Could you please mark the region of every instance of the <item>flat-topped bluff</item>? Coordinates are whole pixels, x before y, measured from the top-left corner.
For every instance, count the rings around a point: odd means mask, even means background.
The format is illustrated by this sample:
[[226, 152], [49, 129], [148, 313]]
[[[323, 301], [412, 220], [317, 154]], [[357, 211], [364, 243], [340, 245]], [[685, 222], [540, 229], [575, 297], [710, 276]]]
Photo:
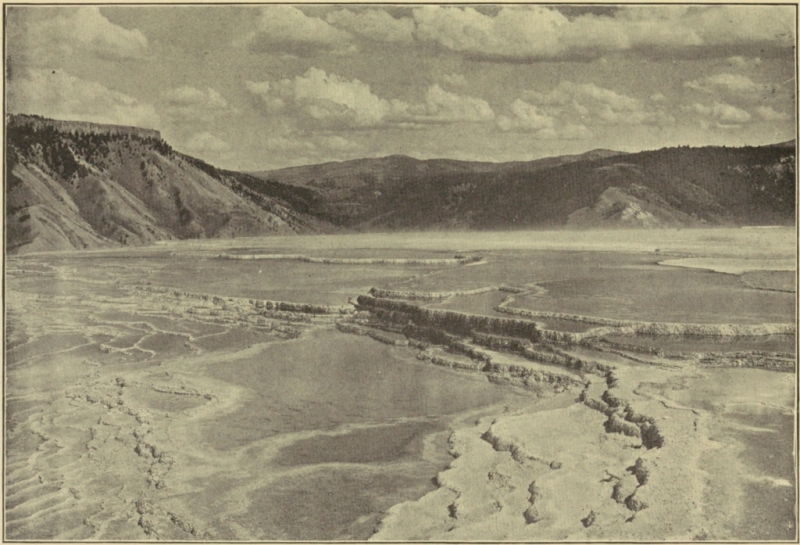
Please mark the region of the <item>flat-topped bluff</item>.
[[109, 134], [137, 136], [144, 139], [149, 138], [162, 139], [160, 131], [132, 126], [93, 123], [80, 121], [54, 120], [35, 115], [21, 114], [7, 115], [7, 126], [20, 126], [25, 125], [37, 130], [47, 127], [51, 127], [63, 132], [70, 132], [94, 134]]
[[13, 115], [6, 118], [5, 209], [6, 243], [9, 253], [146, 245], [162, 240], [236, 237], [328, 231], [330, 227], [300, 212], [277, 192], [267, 188], [257, 193], [247, 186], [248, 176], [219, 169], [176, 151], [154, 130], [133, 127], [53, 120], [31, 115]]

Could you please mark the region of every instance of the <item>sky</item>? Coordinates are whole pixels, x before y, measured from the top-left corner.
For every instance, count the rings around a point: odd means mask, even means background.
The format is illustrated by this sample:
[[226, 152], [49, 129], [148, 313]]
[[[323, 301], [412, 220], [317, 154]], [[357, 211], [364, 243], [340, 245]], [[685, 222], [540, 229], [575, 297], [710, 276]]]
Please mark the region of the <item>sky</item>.
[[441, 158], [481, 161], [528, 160], [601, 148], [632, 151], [682, 145], [760, 145], [795, 138], [795, 75], [796, 11], [793, 5], [550, 5], [538, 4], [412, 5], [283, 5], [110, 6], [6, 6], [6, 112], [158, 129], [172, 147], [223, 168], [252, 171], [359, 158], [403, 154], [422, 159]]

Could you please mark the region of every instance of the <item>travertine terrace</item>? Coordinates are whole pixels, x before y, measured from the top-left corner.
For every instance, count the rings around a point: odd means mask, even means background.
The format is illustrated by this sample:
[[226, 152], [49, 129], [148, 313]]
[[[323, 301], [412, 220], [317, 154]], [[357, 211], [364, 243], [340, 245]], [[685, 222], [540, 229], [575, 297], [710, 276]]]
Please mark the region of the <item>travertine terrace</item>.
[[[12, 259], [8, 264], [6, 537], [10, 539], [235, 540], [245, 539], [514, 540], [791, 539], [794, 535], [793, 423], [796, 373], [794, 291], [752, 288], [742, 277], [762, 267], [779, 273], [793, 257], [791, 246], [766, 248], [768, 253], [746, 255], [741, 243], [758, 232], [715, 231], [716, 245], [705, 252], [718, 267], [735, 260], [738, 274], [674, 267], [676, 258], [698, 257], [696, 232], [673, 237], [673, 247], [653, 253], [646, 236], [629, 246], [577, 237], [553, 251], [543, 235], [514, 236], [486, 251], [485, 237], [427, 239], [416, 249], [390, 250], [394, 236], [339, 238], [336, 256], [310, 242], [299, 253], [286, 253], [283, 239], [165, 245], [132, 253], [36, 254]], [[651, 320], [647, 305], [672, 300], [665, 322]], [[603, 280], [591, 295], [575, 284], [590, 275]], [[702, 310], [684, 297], [689, 290], [703, 303]]]

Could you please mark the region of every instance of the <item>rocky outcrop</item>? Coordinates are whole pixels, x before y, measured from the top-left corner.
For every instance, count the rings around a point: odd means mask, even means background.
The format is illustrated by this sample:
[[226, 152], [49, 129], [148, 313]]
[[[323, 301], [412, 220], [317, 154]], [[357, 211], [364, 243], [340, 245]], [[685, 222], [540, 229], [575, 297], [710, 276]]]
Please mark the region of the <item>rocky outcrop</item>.
[[578, 399], [587, 406], [604, 414], [609, 417], [603, 425], [607, 433], [620, 433], [627, 436], [640, 438], [644, 447], [648, 449], [663, 447], [665, 440], [653, 418], [636, 412], [628, 402], [612, 394], [610, 390], [605, 390], [600, 399], [589, 397], [587, 388]]
[[417, 359], [429, 362], [436, 365], [457, 370], [474, 371], [484, 371], [485, 365], [479, 362], [472, 360], [465, 361], [441, 356], [434, 355], [427, 351], [424, 350], [417, 355]]
[[796, 369], [796, 361], [793, 355], [780, 353], [769, 353], [754, 351], [749, 352], [725, 353], [712, 352], [699, 354], [699, 363], [704, 366], [713, 367], [728, 367], [757, 368], [783, 372], [788, 372], [793, 373]]
[[412, 304], [396, 300], [385, 299], [362, 295], [357, 298], [359, 308], [370, 310], [382, 310], [390, 312], [382, 314], [384, 318], [397, 322], [410, 320], [419, 325], [431, 326], [455, 334], [467, 335], [474, 331], [493, 333], [536, 341], [540, 339], [540, 332], [536, 324], [532, 321], [468, 314], [454, 311], [437, 309], [425, 309]]
[[529, 506], [523, 514], [527, 524], [537, 523], [541, 517], [537, 504], [541, 498], [541, 494], [534, 480], [529, 486], [528, 491], [530, 495], [529, 498]]
[[502, 304], [495, 308], [496, 311], [532, 319], [555, 319], [604, 326], [585, 332], [564, 334], [560, 335], [565, 339], [571, 339], [575, 342], [579, 342], [584, 339], [612, 334], [621, 335], [677, 335], [718, 337], [757, 336], [796, 333], [796, 323], [732, 324], [710, 324], [655, 322], [645, 322], [594, 317], [543, 311], [538, 311], [515, 308]]
[[532, 361], [562, 366], [582, 372], [596, 374], [605, 377], [611, 370], [610, 366], [593, 361], [576, 357], [571, 355], [552, 344], [547, 342], [538, 342], [535, 347], [533, 343], [522, 339], [504, 337], [474, 332], [472, 336], [474, 342], [494, 350], [502, 350], [517, 353]]
[[490, 381], [497, 383], [510, 383], [528, 387], [543, 384], [549, 385], [554, 392], [560, 392], [570, 388], [584, 386], [585, 382], [579, 379], [560, 373], [547, 371], [526, 366], [508, 363], [496, 363], [492, 362], [483, 367], [483, 371], [488, 377]]

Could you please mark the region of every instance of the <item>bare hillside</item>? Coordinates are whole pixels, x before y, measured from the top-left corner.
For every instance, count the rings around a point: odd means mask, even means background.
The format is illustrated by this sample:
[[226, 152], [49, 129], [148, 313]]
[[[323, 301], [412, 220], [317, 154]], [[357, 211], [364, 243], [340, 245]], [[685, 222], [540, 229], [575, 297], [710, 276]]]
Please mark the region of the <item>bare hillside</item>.
[[283, 200], [264, 193], [254, 195], [237, 180], [237, 174], [219, 170], [198, 160], [174, 151], [156, 132], [130, 128], [55, 121], [29, 116], [11, 116], [8, 121], [6, 208], [7, 247], [11, 252], [94, 248], [108, 246], [148, 244], [158, 240], [305, 233], [330, 230], [328, 225], [299, 213]]

